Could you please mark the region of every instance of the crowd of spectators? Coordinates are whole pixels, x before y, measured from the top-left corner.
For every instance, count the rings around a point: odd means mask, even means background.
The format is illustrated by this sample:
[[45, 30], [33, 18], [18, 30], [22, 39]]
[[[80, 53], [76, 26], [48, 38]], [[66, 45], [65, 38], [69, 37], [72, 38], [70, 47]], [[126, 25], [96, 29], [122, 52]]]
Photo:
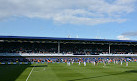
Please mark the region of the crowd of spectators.
[[56, 44], [50, 44], [36, 43], [0, 43], [0, 53], [57, 53], [57, 48]]
[[[0, 53], [58, 53], [58, 44], [56, 43], [19, 43], [15, 42], [17, 43], [0, 43]], [[109, 47], [108, 45], [90, 44], [72, 44], [72, 43], [70, 44], [66, 43], [68, 44], [61, 43], [60, 46], [60, 53], [66, 54], [67, 52], [67, 54], [71, 53], [76, 54], [84, 54], [88, 55], [95, 54], [108, 54], [109, 52]], [[137, 53], [137, 46], [133, 46], [129, 45], [131, 46], [123, 45], [111, 45], [111, 54], [133, 54]]]
[[17, 62], [15, 63], [20, 62], [35, 62], [39, 63], [40, 62], [45, 62], [49, 63], [53, 62], [51, 63], [58, 62], [63, 62], [61, 63], [70, 62], [88, 62], [89, 63], [97, 61], [103, 63], [105, 61], [111, 62], [109, 61], [113, 62], [111, 61], [115, 62], [114, 61], [122, 62], [120, 61], [125, 61], [126, 62], [127, 61], [132, 62], [130, 61], [135, 62], [137, 62], [137, 58], [129, 58], [117, 57], [113, 57], [107, 58], [109, 57], [105, 57], [101, 58], [103, 57], [99, 58], [101, 57], [96, 58], [92, 57], [88, 58], [90, 57], [85, 58], [87, 57], [82, 58], [76, 57], [78, 58], [72, 58], [74, 57], [68, 58], [65, 57], [64, 59], [64, 57], [58, 58], [53, 57], [55, 58], [39, 58], [35, 57], [31, 58], [32, 57], [28, 58], [24, 58], [20, 57], [20, 58], [15, 57], [17, 58], [12, 58], [2, 57], [4, 58], [0, 58], [0, 63], [5, 62]]

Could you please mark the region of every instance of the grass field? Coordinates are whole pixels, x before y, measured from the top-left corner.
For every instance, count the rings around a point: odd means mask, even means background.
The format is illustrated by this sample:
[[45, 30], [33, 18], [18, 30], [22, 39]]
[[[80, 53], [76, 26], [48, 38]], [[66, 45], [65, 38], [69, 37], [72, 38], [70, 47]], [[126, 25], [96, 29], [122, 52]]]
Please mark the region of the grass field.
[[137, 63], [133, 62], [128, 64], [130, 65], [127, 68], [125, 63], [124, 62], [122, 66], [118, 64], [107, 64], [107, 66], [103, 67], [103, 64], [100, 64], [96, 66], [92, 65], [94, 64], [88, 63], [87, 62], [87, 66], [84, 66], [82, 63], [79, 67], [78, 63], [74, 63], [73, 65], [69, 66], [68, 67], [66, 63], [57, 63], [41, 64], [23, 65], [0, 65], [0, 81], [35, 81], [137, 81]]

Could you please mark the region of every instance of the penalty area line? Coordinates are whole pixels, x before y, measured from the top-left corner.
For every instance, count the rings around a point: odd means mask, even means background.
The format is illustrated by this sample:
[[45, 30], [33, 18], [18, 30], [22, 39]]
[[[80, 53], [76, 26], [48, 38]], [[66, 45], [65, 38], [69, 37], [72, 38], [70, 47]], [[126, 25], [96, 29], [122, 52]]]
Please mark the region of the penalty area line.
[[31, 69], [31, 70], [26, 80], [27, 81], [28, 81], [29, 78], [35, 66]]

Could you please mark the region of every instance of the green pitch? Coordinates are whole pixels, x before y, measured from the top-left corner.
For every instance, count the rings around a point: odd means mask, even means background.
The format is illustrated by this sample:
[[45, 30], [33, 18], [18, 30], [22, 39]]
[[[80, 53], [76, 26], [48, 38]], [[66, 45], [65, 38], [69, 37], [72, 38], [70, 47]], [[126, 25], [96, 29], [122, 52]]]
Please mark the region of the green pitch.
[[73, 65], [69, 66], [68, 67], [66, 63], [57, 63], [51, 64], [53, 63], [45, 64], [41, 64], [23, 65], [0, 65], [0, 81], [137, 81], [137, 63], [133, 62], [134, 63], [129, 63], [129, 65], [127, 68], [125, 63], [124, 62], [122, 66], [119, 64], [108, 64], [104, 67], [103, 68], [103, 64], [101, 64], [101, 63], [96, 66], [90, 63], [87, 63], [87, 66], [84, 66], [82, 62], [80, 66], [79, 67], [78, 63], [74, 63]]

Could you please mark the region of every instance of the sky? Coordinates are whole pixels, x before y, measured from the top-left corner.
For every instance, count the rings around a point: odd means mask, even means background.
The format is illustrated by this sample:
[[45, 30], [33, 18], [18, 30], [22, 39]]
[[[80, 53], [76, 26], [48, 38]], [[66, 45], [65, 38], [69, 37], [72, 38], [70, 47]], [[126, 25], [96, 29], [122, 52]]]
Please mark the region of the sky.
[[47, 37], [62, 37], [81, 38], [102, 39], [108, 39], [129, 40], [137, 40], [137, 0], [0, 0], [0, 35], [3, 36], [26, 36]]

